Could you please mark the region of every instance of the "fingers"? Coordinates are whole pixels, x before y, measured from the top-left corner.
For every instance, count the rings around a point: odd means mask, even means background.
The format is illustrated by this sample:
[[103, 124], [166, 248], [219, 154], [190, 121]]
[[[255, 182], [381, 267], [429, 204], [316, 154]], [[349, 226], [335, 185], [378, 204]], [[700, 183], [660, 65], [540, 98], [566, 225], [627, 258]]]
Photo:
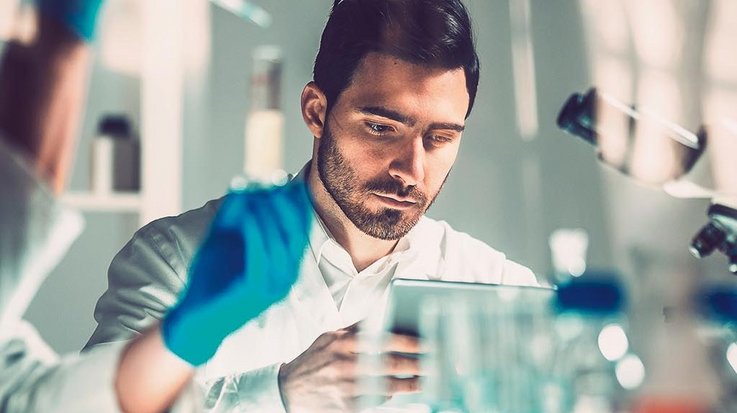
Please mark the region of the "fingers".
[[344, 331], [349, 332], [356, 333], [359, 331], [359, 327], [360, 321], [355, 323], [340, 330], [338, 331]]
[[347, 355], [357, 353], [357, 342], [356, 331], [347, 328], [339, 330], [325, 333], [318, 337], [313, 344], [312, 347], [328, 350]]
[[240, 194], [242, 198], [247, 198], [247, 203], [251, 212], [255, 216], [255, 220], [262, 233], [263, 246], [265, 250], [267, 270], [266, 282], [270, 292], [276, 296], [286, 294], [298, 277], [299, 265], [303, 256], [308, 239], [309, 224], [312, 216], [311, 206], [304, 182], [296, 182], [283, 187], [278, 187], [262, 190], [247, 191]]
[[415, 393], [420, 391], [420, 377], [401, 378], [393, 377], [387, 377], [387, 394], [391, 396], [391, 395], [407, 393]]
[[243, 282], [247, 287], [253, 291], [267, 291], [268, 277], [266, 270], [269, 263], [267, 254], [265, 253], [266, 249], [264, 235], [256, 217], [250, 204], [250, 197], [244, 197], [244, 210], [241, 219], [241, 230], [243, 234], [245, 261]]
[[268, 195], [256, 195], [250, 204], [256, 223], [261, 230], [264, 242], [263, 248], [268, 268], [264, 268], [267, 288], [264, 293], [278, 297], [285, 295], [289, 290], [297, 277], [298, 267], [292, 263], [296, 260], [290, 255], [286, 245], [284, 233], [280, 230], [279, 220], [272, 216], [274, 209], [267, 199]]
[[405, 355], [394, 353], [387, 353], [374, 358], [373, 356], [369, 361], [361, 363], [359, 374], [369, 376], [406, 377], [421, 376], [421, 359], [414, 357], [408, 357]]
[[420, 347], [420, 342], [418, 337], [399, 334], [389, 334], [384, 345], [384, 351], [390, 352], [407, 353], [418, 354], [421, 352]]
[[421, 391], [421, 377], [412, 377], [404, 378], [387, 376], [383, 378], [383, 385], [377, 386], [373, 385], [369, 388], [362, 387], [362, 380], [358, 379], [346, 380], [341, 383], [341, 388], [346, 395], [352, 395], [360, 398], [361, 397], [369, 396], [373, 399], [377, 397], [388, 399], [395, 395], [399, 394], [416, 393]]
[[283, 188], [269, 194], [268, 205], [264, 204], [264, 220], [269, 220], [279, 232], [281, 245], [284, 251], [284, 259], [276, 262], [284, 269], [290, 271], [284, 275], [288, 278], [284, 281], [291, 285], [296, 279], [299, 267], [305, 252], [309, 236], [308, 222], [306, 216], [308, 212], [311, 219], [311, 208], [309, 203], [293, 201]]
[[420, 376], [420, 359], [413, 357], [408, 357], [398, 354], [391, 353], [384, 356], [384, 374], [391, 376]]

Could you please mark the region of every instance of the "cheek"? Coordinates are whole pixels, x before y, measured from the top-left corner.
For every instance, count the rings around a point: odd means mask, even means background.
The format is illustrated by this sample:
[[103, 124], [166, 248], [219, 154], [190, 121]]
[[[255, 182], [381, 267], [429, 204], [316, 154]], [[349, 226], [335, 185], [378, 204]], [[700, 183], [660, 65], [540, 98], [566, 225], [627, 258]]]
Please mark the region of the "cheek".
[[377, 171], [383, 169], [388, 169], [388, 166], [391, 161], [393, 152], [390, 145], [382, 144], [373, 141], [369, 139], [364, 139], [360, 138], [353, 138], [347, 141], [345, 147], [345, 157], [349, 159], [351, 165], [356, 168], [361, 176], [376, 175]]
[[454, 164], [457, 157], [458, 149], [457, 144], [455, 147], [440, 151], [429, 156], [426, 168], [427, 185], [433, 190], [438, 190], [446, 178]]

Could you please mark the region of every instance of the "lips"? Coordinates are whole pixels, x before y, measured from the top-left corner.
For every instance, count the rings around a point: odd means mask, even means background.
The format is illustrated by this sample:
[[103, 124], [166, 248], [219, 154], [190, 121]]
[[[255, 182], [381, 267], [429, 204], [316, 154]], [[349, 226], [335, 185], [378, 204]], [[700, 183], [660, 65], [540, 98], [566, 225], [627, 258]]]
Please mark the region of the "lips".
[[415, 206], [417, 203], [417, 201], [411, 198], [405, 197], [400, 197], [395, 195], [372, 193], [384, 203], [396, 208], [409, 208]]

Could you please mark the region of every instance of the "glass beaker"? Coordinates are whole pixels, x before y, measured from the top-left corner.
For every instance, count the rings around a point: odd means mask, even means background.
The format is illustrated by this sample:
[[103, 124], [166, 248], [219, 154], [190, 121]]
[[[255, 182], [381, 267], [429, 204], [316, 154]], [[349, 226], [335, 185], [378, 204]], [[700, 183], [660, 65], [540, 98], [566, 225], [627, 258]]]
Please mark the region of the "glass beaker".
[[482, 300], [465, 297], [440, 301], [431, 299], [423, 303], [421, 329], [425, 356], [423, 367], [426, 377], [423, 387], [429, 407], [434, 412], [540, 413], [544, 397], [543, 385], [546, 381], [545, 360], [550, 359], [547, 353], [551, 348], [552, 333], [548, 302], [552, 295], [548, 289], [503, 287], [496, 294]]

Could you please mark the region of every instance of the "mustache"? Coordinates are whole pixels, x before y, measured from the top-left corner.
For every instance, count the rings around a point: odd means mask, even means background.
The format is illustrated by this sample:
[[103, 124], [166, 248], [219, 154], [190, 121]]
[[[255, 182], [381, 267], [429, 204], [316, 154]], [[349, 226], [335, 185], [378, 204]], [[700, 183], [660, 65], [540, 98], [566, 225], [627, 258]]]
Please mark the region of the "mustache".
[[418, 204], [423, 205], [427, 204], [428, 197], [414, 185], [410, 186], [406, 186], [397, 180], [390, 179], [386, 180], [373, 180], [365, 184], [364, 189], [370, 192], [378, 192], [392, 195], [394, 194], [400, 197], [408, 197], [413, 199], [418, 202]]

